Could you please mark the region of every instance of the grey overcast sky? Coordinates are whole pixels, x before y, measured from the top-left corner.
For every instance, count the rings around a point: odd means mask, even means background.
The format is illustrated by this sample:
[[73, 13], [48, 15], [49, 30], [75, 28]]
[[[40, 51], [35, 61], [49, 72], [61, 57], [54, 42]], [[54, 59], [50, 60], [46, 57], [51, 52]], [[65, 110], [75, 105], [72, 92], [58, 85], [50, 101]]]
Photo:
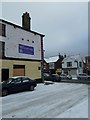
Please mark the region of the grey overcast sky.
[[45, 57], [47, 57], [57, 55], [60, 53], [62, 54], [73, 55], [79, 54], [82, 56], [87, 56], [88, 54], [88, 2], [2, 2], [2, 19], [12, 22], [21, 26], [22, 25], [22, 21], [21, 17], [24, 12], [29, 12], [31, 17], [31, 29], [37, 32], [39, 32], [45, 34], [44, 43]]

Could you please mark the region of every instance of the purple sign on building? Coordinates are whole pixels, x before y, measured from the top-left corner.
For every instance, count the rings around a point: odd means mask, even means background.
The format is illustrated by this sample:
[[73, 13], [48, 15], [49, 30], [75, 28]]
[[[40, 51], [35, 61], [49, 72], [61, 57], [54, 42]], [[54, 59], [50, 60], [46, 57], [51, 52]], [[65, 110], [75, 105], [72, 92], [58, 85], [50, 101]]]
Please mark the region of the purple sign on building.
[[25, 45], [19, 44], [18, 46], [19, 50], [18, 48], [19, 52], [20, 53], [32, 55], [34, 55], [34, 47]]

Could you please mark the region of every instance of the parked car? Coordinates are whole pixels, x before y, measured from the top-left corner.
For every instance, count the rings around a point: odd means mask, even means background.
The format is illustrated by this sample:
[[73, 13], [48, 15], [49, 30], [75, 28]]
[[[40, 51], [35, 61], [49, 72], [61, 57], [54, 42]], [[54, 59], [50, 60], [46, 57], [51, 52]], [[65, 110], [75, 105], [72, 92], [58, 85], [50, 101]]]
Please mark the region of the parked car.
[[2, 83], [2, 96], [5, 96], [9, 94], [19, 92], [28, 90], [33, 91], [34, 89], [37, 85], [36, 81], [35, 80], [31, 80], [31, 79], [25, 76], [15, 76], [17, 77], [12, 77], [10, 78], [6, 81]]
[[62, 80], [66, 80], [67, 79], [71, 80], [73, 78], [71, 77], [73, 76], [62, 73], [60, 76]]
[[51, 75], [47, 73], [44, 73], [44, 80], [48, 81], [59, 82], [61, 81], [61, 79], [59, 75], [57, 74], [51, 74]]
[[52, 77], [52, 81], [55, 82], [60, 82], [61, 81], [61, 77], [57, 74], [52, 74], [51, 77]]
[[78, 74], [77, 75], [77, 79], [80, 80], [86, 80], [90, 79], [90, 75], [89, 77], [86, 73], [80, 73]]
[[50, 74], [46, 73], [44, 73], [44, 80], [48, 81], [52, 81], [51, 76]]
[[67, 75], [67, 79], [71, 80], [72, 78], [72, 76], [71, 75]]

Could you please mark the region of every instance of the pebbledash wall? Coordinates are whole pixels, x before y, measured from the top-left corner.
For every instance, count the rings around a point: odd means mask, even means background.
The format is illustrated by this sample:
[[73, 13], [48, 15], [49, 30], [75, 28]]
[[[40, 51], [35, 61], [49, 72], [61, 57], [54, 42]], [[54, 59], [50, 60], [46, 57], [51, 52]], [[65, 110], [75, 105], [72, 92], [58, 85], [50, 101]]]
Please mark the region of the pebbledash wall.
[[2, 35], [0, 35], [0, 44], [2, 44], [2, 48], [0, 48], [1, 50], [2, 57], [0, 61], [0, 72], [1, 76], [0, 81], [5, 80], [9, 77], [16, 76], [22, 76], [20, 75], [31, 77], [29, 78], [36, 79], [41, 78], [42, 72], [41, 74], [42, 70], [43, 50], [43, 39], [44, 35], [31, 30], [29, 24], [30, 26], [30, 22], [31, 18], [29, 16], [29, 12], [28, 14], [27, 12], [23, 14], [22, 19], [22, 27], [14, 24], [10, 22], [5, 21], [0, 19], [0, 28], [2, 32]]

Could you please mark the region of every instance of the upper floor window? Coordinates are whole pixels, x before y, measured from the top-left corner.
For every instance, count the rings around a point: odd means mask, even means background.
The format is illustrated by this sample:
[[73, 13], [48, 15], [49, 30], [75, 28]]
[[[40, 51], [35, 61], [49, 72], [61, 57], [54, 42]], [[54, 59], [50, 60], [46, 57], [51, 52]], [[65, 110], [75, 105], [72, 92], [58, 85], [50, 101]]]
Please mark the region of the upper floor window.
[[0, 24], [0, 35], [2, 36], [6, 36], [6, 25], [1, 23]]
[[5, 47], [5, 43], [0, 41], [0, 58], [3, 58], [4, 57]]
[[67, 62], [67, 67], [72, 67], [72, 62]]
[[82, 67], [82, 62], [79, 62], [79, 67]]

